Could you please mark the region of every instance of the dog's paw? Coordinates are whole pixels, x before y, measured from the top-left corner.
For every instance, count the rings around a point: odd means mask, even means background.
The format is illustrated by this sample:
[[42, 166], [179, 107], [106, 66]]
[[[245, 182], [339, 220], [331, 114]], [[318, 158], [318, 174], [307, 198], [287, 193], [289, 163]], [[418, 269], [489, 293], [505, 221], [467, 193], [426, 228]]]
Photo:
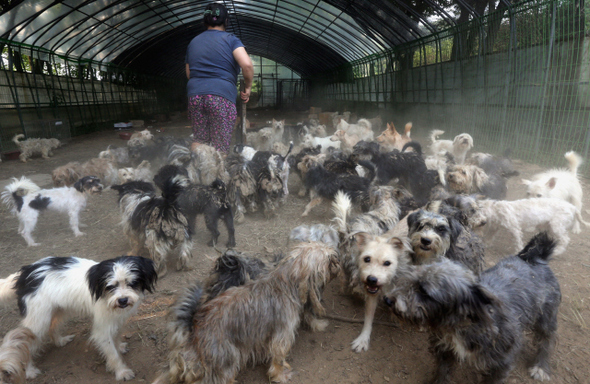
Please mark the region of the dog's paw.
[[125, 342], [121, 342], [120, 344], [119, 342], [118, 351], [122, 354], [126, 354], [129, 350], [128, 345], [129, 344]]
[[87, 234], [85, 232], [77, 231], [79, 232], [75, 232], [75, 236], [77, 237], [82, 236]]
[[121, 369], [117, 370], [116, 375], [116, 380], [119, 381], [127, 381], [133, 379], [135, 376], [134, 372], [130, 369], [126, 367]]
[[293, 373], [290, 369], [284, 368], [281, 373], [275, 376], [271, 377], [271, 382], [285, 383], [291, 380]]
[[540, 367], [537, 366], [530, 368], [529, 372], [532, 378], [536, 380], [543, 381], [550, 381], [550, 375], [546, 372]]
[[32, 379], [36, 378], [40, 373], [41, 375], [41, 370], [40, 370], [31, 364], [29, 364], [26, 369], [26, 378], [28, 379]]
[[311, 320], [310, 325], [311, 329], [315, 332], [324, 332], [328, 326], [329, 325], [329, 321], [324, 319], [320, 320], [321, 319], [315, 319]]
[[40, 243], [38, 243], [32, 242], [34, 243], [29, 243], [28, 246], [31, 247], [35, 247], [40, 245]]
[[305, 197], [307, 191], [302, 189], [301, 188], [298, 192], [298, 196], [301, 197]]
[[74, 339], [75, 335], [67, 335], [69, 336], [64, 336], [58, 337], [55, 341], [55, 345], [59, 347], [63, 347]]
[[352, 348], [354, 351], [358, 353], [366, 351], [369, 349], [369, 337], [365, 337], [362, 333], [359, 337], [352, 342]]

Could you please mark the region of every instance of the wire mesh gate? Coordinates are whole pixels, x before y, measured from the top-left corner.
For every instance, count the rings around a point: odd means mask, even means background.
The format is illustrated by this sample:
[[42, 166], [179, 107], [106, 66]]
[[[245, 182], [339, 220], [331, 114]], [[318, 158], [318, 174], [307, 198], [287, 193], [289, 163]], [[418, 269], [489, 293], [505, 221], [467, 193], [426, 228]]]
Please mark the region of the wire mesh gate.
[[[584, 2], [553, 0], [533, 1], [519, 3], [464, 24], [343, 66], [338, 69], [314, 78], [312, 90], [313, 103], [332, 110], [353, 109], [364, 111], [366, 115], [379, 111], [398, 125], [413, 120], [416, 133], [425, 133], [434, 128], [446, 130], [445, 138], [451, 138], [458, 133], [467, 132], [473, 135], [478, 149], [500, 153], [509, 148], [517, 158], [547, 165], [566, 165], [563, 155], [568, 150], [575, 150], [588, 160], [590, 140], [590, 29], [585, 18]], [[587, 160], [581, 171], [590, 177], [590, 168]]]

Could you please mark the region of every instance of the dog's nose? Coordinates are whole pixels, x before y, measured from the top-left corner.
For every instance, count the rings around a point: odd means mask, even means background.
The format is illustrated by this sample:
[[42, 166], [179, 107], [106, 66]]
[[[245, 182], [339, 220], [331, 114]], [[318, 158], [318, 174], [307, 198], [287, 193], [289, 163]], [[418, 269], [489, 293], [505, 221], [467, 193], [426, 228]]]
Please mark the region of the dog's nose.
[[118, 299], [118, 302], [119, 306], [124, 307], [126, 307], [128, 303], [128, 298], [122, 298]]
[[369, 275], [366, 280], [367, 285], [372, 286], [376, 286], [378, 282], [378, 279], [376, 277]]
[[384, 301], [387, 306], [391, 307], [393, 304], [393, 302], [386, 296], [384, 296]]
[[449, 173], [448, 175], [447, 173], [447, 177], [450, 181], [451, 180], [454, 178], [453, 174]]
[[421, 243], [424, 245], [430, 245], [432, 242], [433, 241], [427, 238], [422, 237], [421, 239]]

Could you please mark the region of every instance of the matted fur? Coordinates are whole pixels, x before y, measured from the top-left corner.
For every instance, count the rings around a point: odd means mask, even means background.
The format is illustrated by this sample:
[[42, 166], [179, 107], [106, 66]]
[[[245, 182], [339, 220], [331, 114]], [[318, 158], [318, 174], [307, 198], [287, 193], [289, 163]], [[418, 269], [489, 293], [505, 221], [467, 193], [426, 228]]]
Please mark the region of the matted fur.
[[130, 163], [129, 148], [127, 147], [113, 147], [113, 148], [109, 145], [106, 150], [99, 153], [98, 158], [110, 159], [117, 163], [117, 165], [122, 165]]
[[[193, 294], [187, 309], [193, 312], [190, 341], [171, 354], [172, 358], [165, 370], [154, 382], [159, 384], [181, 382], [187, 384], [195, 383], [224, 384], [232, 382], [240, 370], [248, 363], [262, 363], [270, 361], [269, 376], [272, 381], [285, 382], [291, 377], [290, 367], [285, 360], [295, 340], [295, 335], [305, 311], [312, 314], [306, 319], [318, 326], [319, 320], [314, 317], [325, 313], [320, 301], [324, 286], [338, 273], [338, 258], [334, 249], [321, 243], [302, 243], [294, 248], [287, 257], [280, 262], [277, 268], [258, 279], [228, 290], [213, 299], [201, 304], [198, 286], [192, 289]], [[328, 325], [321, 322], [321, 329]]]
[[517, 250], [523, 248], [523, 231], [532, 232], [540, 229], [546, 229], [555, 238], [557, 245], [553, 254], [560, 255], [565, 251], [570, 241], [569, 232], [580, 233], [580, 222], [589, 227], [590, 225], [582, 219], [580, 211], [573, 205], [563, 200], [551, 198], [536, 198], [511, 201], [481, 200], [477, 203], [486, 221], [483, 230], [487, 238], [492, 238], [501, 227], [509, 231], [514, 239], [514, 246]]
[[177, 175], [161, 181], [162, 196], [156, 196], [154, 186], [145, 182], [135, 181], [119, 185], [112, 185], [113, 189], [119, 192], [119, 203], [122, 219], [121, 223], [131, 246], [130, 254], [139, 255], [144, 246], [148, 250], [150, 257], [153, 261], [160, 276], [164, 276], [167, 271], [166, 258], [173, 249], [179, 248], [179, 256], [176, 266], [177, 270], [185, 269], [192, 254], [191, 250], [193, 245], [191, 227], [186, 216], [181, 210], [177, 200], [178, 196], [191, 184], [185, 175]]
[[446, 179], [449, 189], [456, 194], [482, 194], [493, 199], [505, 199], [507, 191], [506, 179], [499, 175], [493, 174], [488, 174], [481, 168], [475, 165], [455, 165], [447, 170]]
[[405, 144], [411, 141], [411, 130], [413, 126], [412, 121], [405, 124], [404, 134], [402, 135], [398, 133], [393, 123], [387, 123], [387, 128], [374, 140], [382, 146], [385, 151], [391, 151], [396, 149], [401, 151]]
[[518, 255], [505, 258], [495, 266], [485, 271], [478, 278], [470, 271], [459, 264], [444, 259], [434, 264], [407, 267], [396, 280], [396, 286], [386, 297], [386, 302], [397, 316], [411, 324], [430, 329], [430, 345], [438, 364], [433, 383], [448, 383], [453, 369], [457, 362], [466, 362], [483, 375], [485, 383], [504, 383], [515, 365], [525, 342], [525, 333], [532, 333], [535, 350], [529, 374], [536, 380], [549, 380], [550, 366], [549, 359], [555, 344], [558, 311], [561, 298], [560, 285], [548, 265], [555, 243], [544, 232], [534, 237]]
[[118, 171], [116, 164], [111, 158], [93, 158], [82, 164], [78, 162], [70, 162], [53, 170], [52, 175], [53, 182], [55, 186], [71, 186], [79, 179], [88, 176], [95, 176], [101, 179], [105, 185], [110, 186], [117, 183], [119, 178]]
[[478, 275], [483, 270], [484, 262], [484, 249], [482, 239], [452, 216], [440, 214], [424, 210], [420, 210], [409, 215], [407, 219], [408, 228], [408, 235], [413, 252], [412, 256], [413, 264], [427, 264], [445, 258], [461, 263]]
[[19, 327], [6, 334], [0, 346], [0, 384], [25, 384], [26, 378], [26, 368], [31, 359], [30, 346], [36, 337], [31, 330], [25, 327]]
[[221, 180], [227, 184], [229, 180], [229, 175], [226, 169], [224, 158], [221, 155], [214, 147], [203, 144], [195, 146], [192, 150], [184, 146], [180, 145], [172, 145], [168, 160], [170, 164], [183, 166], [188, 169], [190, 181], [197, 184], [209, 185], [217, 179]]
[[19, 158], [21, 162], [27, 162], [27, 160], [35, 155], [41, 155], [43, 159], [47, 159], [54, 154], [52, 150], [61, 146], [61, 142], [57, 139], [53, 138], [49, 139], [41, 138], [30, 138], [26, 140], [19, 141], [19, 139], [24, 139], [25, 135], [23, 134], [19, 134], [14, 136], [12, 140], [18, 147], [21, 153], [20, 152]]
[[135, 132], [131, 135], [130, 139], [126, 142], [129, 147], [137, 147], [146, 146], [149, 141], [153, 140], [154, 137], [148, 129], [144, 129], [143, 131]]
[[122, 184], [131, 181], [142, 181], [149, 182], [153, 179], [153, 174], [151, 170], [151, 166], [150, 161], [144, 160], [135, 168], [131, 167], [123, 168], [118, 169], [118, 182]]
[[263, 128], [256, 132], [248, 132], [246, 138], [247, 144], [253, 147], [259, 151], [271, 151], [274, 143], [281, 142], [283, 137], [285, 120], [278, 120], [272, 119], [272, 126]]

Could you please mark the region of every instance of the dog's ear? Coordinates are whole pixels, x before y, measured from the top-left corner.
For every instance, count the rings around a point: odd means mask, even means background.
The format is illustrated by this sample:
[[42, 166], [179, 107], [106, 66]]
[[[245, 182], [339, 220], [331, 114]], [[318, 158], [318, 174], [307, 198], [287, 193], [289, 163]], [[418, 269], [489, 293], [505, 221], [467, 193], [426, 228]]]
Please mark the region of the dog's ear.
[[[459, 220], [452, 216], [447, 216], [447, 220], [451, 231], [450, 236], [451, 234], [451, 242], [454, 243], [455, 241], [463, 231], [463, 226]], [[464, 220], [467, 221], [467, 219]]]
[[361, 232], [354, 235], [355, 242], [361, 247], [367, 246], [365, 245], [374, 238], [371, 234], [365, 232]]
[[147, 290], [148, 292], [152, 293], [155, 287], [158, 278], [157, 273], [155, 269], [154, 262], [150, 259], [144, 257], [136, 256], [132, 256], [131, 262], [132, 260], [133, 267], [137, 272], [136, 280], [132, 283], [137, 286], [142, 292]]
[[411, 230], [413, 227], [414, 229], [417, 222], [418, 222], [419, 218], [422, 213], [422, 209], [418, 211], [413, 213], [408, 216], [407, 219], [408, 228]]
[[392, 237], [392, 238], [388, 240], [388, 243], [392, 245], [395, 248], [401, 251], [406, 251], [410, 252], [411, 248], [407, 241], [407, 239], [403, 239], [396, 237]]
[[527, 186], [533, 183], [532, 182], [532, 181], [524, 179], [521, 179], [521, 183], [524, 185], [528, 185]]
[[489, 177], [485, 172], [484, 170], [476, 166], [473, 166], [473, 173], [472, 171], [473, 178], [473, 182], [478, 189], [481, 190], [484, 184], [488, 181]]
[[493, 323], [493, 319], [491, 313], [488, 309], [490, 305], [494, 306], [496, 310], [501, 310], [501, 303], [494, 294], [479, 284], [476, 284], [471, 287], [472, 300], [467, 306], [468, 314], [476, 321], [481, 321], [487, 324]]
[[85, 180], [85, 178], [82, 178], [75, 182], [73, 186], [76, 190], [82, 193], [84, 192], [84, 188], [83, 188]]
[[557, 178], [553, 177], [552, 178], [551, 177], [547, 183], [546, 184], [548, 188], [549, 186], [549, 189], [554, 189], [554, 188], [556, 185], [556, 179]]

